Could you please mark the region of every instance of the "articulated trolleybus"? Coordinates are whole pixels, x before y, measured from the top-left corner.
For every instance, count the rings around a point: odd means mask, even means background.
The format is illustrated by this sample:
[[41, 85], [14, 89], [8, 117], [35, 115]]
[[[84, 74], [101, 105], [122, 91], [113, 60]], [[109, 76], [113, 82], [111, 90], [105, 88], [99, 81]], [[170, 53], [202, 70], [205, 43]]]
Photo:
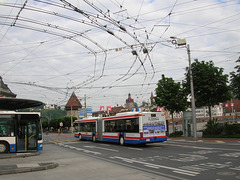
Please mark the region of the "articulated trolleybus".
[[119, 113], [115, 116], [106, 117], [86, 118], [74, 121], [75, 131], [75, 137], [80, 140], [84, 139], [88, 140], [97, 141], [113, 142], [118, 143], [121, 145], [128, 144], [142, 144], [158, 142], [162, 142], [167, 140], [166, 131], [166, 123], [165, 114], [162, 112], [129, 112], [125, 113]]

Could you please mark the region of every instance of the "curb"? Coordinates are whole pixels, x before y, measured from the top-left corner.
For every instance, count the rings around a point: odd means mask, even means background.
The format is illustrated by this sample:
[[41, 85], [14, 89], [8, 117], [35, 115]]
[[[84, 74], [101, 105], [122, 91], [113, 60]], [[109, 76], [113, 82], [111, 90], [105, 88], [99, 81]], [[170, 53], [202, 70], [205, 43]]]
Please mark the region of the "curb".
[[23, 158], [27, 157], [40, 155], [40, 152], [36, 152], [32, 153], [14, 153], [2, 154], [0, 155], [0, 159], [16, 158]]
[[58, 167], [58, 163], [54, 163], [50, 162], [52, 163], [38, 163], [39, 165], [39, 167], [29, 167], [17, 168], [17, 166], [14, 168], [7, 170], [0, 170], [0, 175], [12, 174], [21, 173], [31, 172], [38, 171], [46, 170], [51, 169]]

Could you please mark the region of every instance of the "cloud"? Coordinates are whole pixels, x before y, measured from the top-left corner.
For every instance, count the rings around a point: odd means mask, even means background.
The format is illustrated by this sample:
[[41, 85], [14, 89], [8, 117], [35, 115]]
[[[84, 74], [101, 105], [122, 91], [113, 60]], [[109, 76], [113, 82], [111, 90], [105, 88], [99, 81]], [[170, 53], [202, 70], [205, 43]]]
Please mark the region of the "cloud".
[[[207, 61], [212, 60], [216, 66], [223, 67], [227, 74], [234, 70], [235, 62], [239, 55], [239, 1], [217, 1], [213, 0], [201, 1], [146, 1], [140, 2], [136, 0], [126, 1], [94, 1], [90, 4], [80, 0], [69, 0], [70, 5], [56, 0], [46, 3], [30, 1], [24, 6], [23, 2], [16, 2], [12, 0], [5, 1], [1, 0], [0, 5], [0, 55], [0, 74], [11, 89], [20, 98], [27, 98], [39, 100], [45, 102], [65, 105], [73, 90], [79, 98], [87, 96], [87, 104], [95, 110], [99, 109], [100, 105], [123, 105], [130, 92], [134, 100], [139, 104], [143, 101], [149, 101], [151, 93], [155, 91], [156, 84], [163, 73], [167, 77], [171, 77], [177, 81], [183, 80], [188, 61], [187, 53], [185, 48], [177, 48], [169, 41], [171, 36], [177, 36], [181, 38], [185, 38], [190, 45], [192, 61], [196, 58]], [[148, 50], [149, 56], [143, 52], [144, 47]], [[137, 52], [138, 56], [132, 54], [133, 50]]]

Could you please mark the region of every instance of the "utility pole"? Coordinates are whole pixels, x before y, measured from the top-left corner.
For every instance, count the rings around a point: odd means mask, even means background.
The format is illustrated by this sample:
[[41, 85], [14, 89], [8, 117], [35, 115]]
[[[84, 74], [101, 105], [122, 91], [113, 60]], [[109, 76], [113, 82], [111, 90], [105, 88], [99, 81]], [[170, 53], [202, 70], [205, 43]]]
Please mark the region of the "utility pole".
[[85, 112], [84, 117], [87, 117], [87, 108], [86, 97], [86, 93], [84, 96], [84, 102]]
[[196, 115], [195, 111], [196, 113], [195, 103], [194, 90], [193, 81], [192, 70], [191, 61], [190, 52], [190, 48], [189, 44], [186, 45], [188, 57], [189, 63], [189, 70], [190, 80], [191, 92], [191, 96], [192, 112], [193, 128], [193, 138], [195, 139], [197, 138], [197, 134], [196, 119]]
[[189, 74], [190, 80], [191, 96], [192, 113], [193, 135], [193, 138], [196, 139], [197, 139], [197, 134], [196, 117], [196, 111], [195, 102], [194, 89], [193, 82], [192, 69], [191, 62], [190, 49], [190, 45], [186, 43], [186, 40], [184, 39], [180, 39], [176, 37], [169, 37], [175, 40], [172, 40], [172, 44], [177, 45], [178, 47], [182, 46], [186, 47], [188, 56], [189, 66]]

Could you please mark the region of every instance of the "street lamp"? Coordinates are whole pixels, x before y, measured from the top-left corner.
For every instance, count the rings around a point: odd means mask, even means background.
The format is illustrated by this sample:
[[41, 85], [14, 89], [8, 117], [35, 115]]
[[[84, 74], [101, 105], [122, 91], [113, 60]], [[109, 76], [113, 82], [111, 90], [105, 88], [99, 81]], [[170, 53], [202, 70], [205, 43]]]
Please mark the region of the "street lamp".
[[197, 138], [197, 134], [196, 119], [196, 110], [195, 105], [194, 88], [193, 83], [192, 68], [191, 63], [190, 48], [189, 44], [186, 44], [186, 40], [184, 39], [180, 39], [176, 37], [169, 37], [174, 40], [172, 40], [172, 44], [173, 44], [180, 47], [182, 46], [186, 47], [188, 56], [189, 64], [189, 73], [190, 79], [191, 95], [192, 112], [193, 129], [193, 138], [195, 139]]

